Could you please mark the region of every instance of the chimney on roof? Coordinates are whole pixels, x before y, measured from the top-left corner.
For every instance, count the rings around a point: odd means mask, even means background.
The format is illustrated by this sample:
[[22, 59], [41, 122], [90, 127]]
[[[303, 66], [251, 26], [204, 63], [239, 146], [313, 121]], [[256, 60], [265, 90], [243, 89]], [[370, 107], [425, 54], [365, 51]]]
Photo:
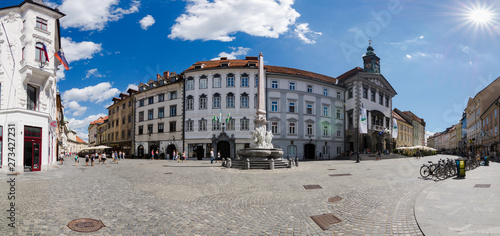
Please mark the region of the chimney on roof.
[[220, 60], [227, 60], [227, 57], [221, 57]]
[[169, 78], [170, 74], [170, 72], [169, 71], [165, 71], [163, 74], [164, 79], [165, 78]]

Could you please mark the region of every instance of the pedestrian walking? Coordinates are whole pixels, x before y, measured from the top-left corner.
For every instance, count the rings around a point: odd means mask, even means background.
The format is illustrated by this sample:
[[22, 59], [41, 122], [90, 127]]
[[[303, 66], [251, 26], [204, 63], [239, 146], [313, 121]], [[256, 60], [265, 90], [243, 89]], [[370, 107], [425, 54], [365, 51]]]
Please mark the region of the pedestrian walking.
[[91, 154], [90, 158], [91, 162], [91, 166], [94, 166], [95, 157], [94, 154]]
[[60, 155], [60, 164], [63, 165], [64, 158], [64, 154], [62, 152]]
[[213, 147], [210, 152], [211, 160], [211, 164], [213, 164], [214, 158], [215, 158], [214, 155]]
[[188, 161], [186, 159], [186, 155], [184, 150], [182, 154], [183, 158], [183, 162], [184, 162]]
[[151, 156], [150, 160], [154, 160], [154, 150], [151, 150]]
[[217, 158], [220, 163], [221, 161], [221, 155], [219, 150], [218, 155], [218, 157]]
[[76, 168], [79, 161], [78, 158], [78, 155], [75, 155], [75, 166]]
[[159, 153], [157, 149], [155, 153], [157, 159], [159, 160]]
[[106, 164], [106, 153], [102, 153], [101, 157], [103, 165], [104, 164]]
[[86, 166], [88, 166], [89, 162], [89, 155], [87, 155], [85, 156]]

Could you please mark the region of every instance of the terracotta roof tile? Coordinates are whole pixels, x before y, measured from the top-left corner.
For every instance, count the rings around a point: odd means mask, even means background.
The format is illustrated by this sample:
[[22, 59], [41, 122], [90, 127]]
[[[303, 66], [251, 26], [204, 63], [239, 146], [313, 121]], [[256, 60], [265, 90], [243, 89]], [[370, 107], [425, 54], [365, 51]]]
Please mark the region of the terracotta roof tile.
[[314, 79], [318, 79], [323, 81], [332, 83], [336, 83], [337, 79], [333, 77], [323, 75], [312, 72], [292, 68], [276, 66], [266, 65], [265, 67], [267, 72], [284, 74], [295, 75], [306, 77]]
[[338, 80], [341, 81], [348, 78], [352, 77], [354, 75], [359, 72], [363, 72], [363, 69], [359, 67], [356, 67], [348, 71], [337, 77]]
[[85, 141], [80, 138], [81, 137], [76, 136], [76, 141], [79, 143], [87, 143]]

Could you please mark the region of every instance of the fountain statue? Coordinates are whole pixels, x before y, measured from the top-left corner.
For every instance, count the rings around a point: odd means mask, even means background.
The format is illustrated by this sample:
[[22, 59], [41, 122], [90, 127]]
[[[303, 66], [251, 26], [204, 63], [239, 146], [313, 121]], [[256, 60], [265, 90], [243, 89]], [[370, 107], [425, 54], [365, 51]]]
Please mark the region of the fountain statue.
[[244, 160], [249, 159], [249, 161], [262, 161], [274, 159], [279, 159], [282, 157], [283, 153], [282, 149], [273, 147], [272, 140], [273, 134], [269, 131], [267, 131], [266, 124], [269, 122], [266, 120], [265, 97], [265, 91], [264, 70], [263, 57], [261, 52], [259, 58], [258, 88], [257, 99], [257, 109], [256, 116], [254, 121], [255, 125], [255, 131], [250, 132], [252, 136], [253, 142], [250, 146], [250, 148], [241, 149], [237, 151], [238, 156], [240, 156]]

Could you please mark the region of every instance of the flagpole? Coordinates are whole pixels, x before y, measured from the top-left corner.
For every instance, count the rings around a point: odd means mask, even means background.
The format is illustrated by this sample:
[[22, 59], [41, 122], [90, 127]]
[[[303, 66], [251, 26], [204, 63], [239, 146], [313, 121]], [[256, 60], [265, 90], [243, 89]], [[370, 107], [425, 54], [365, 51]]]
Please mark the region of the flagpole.
[[358, 118], [358, 122], [357, 139], [357, 154], [356, 163], [360, 163], [359, 153], [360, 139], [359, 141], [360, 132], [361, 118], [362, 113], [361, 115], [361, 108], [359, 108], [358, 115], [359, 116], [361, 116]]

